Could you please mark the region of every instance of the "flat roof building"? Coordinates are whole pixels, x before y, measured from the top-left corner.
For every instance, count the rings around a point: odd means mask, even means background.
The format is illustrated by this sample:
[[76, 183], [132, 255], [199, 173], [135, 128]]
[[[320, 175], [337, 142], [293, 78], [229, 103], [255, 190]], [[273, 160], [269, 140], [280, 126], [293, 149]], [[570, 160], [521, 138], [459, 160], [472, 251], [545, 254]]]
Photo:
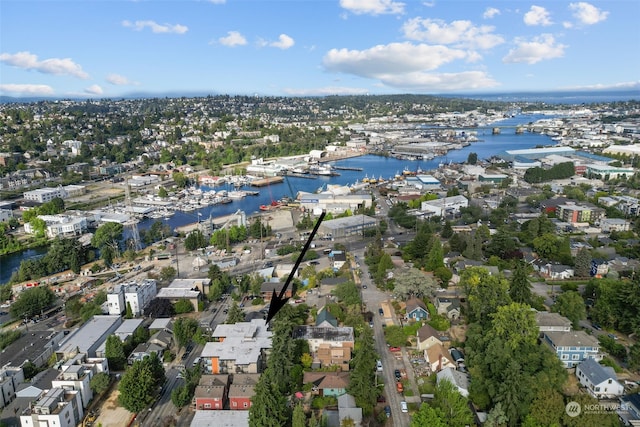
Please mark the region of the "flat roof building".
[[122, 323], [122, 318], [118, 315], [95, 315], [81, 327], [67, 337], [56, 351], [56, 353], [60, 359], [66, 359], [74, 356], [79, 353], [85, 353], [90, 357], [96, 357], [96, 351], [100, 346]]
[[120, 315], [126, 312], [128, 303], [131, 307], [133, 316], [140, 316], [152, 299], [156, 297], [157, 291], [157, 285], [155, 280], [151, 279], [145, 279], [138, 283], [132, 282], [116, 285], [110, 289], [107, 295], [107, 301], [108, 313], [111, 315]]
[[348, 217], [339, 218], [322, 222], [318, 230], [318, 233], [327, 237], [331, 237], [362, 236], [365, 230], [375, 229], [377, 225], [376, 219], [365, 215], [356, 215]]

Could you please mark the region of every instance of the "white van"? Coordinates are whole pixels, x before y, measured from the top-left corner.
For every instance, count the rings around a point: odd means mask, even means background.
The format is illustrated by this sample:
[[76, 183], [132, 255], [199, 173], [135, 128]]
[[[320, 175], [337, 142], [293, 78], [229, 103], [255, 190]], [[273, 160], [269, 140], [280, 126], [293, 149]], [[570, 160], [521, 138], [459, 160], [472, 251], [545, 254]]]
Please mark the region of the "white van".
[[403, 413], [407, 413], [408, 411], [408, 409], [406, 401], [401, 401], [401, 410]]
[[381, 361], [379, 359], [377, 362], [377, 370], [378, 372], [382, 372], [383, 370], [383, 366]]

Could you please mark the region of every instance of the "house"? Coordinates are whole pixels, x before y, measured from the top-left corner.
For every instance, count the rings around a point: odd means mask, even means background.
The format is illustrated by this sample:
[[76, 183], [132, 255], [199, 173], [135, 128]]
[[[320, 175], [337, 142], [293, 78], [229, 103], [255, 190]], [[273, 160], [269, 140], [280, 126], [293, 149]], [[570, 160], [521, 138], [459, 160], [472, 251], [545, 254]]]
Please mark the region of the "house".
[[336, 270], [340, 269], [347, 261], [346, 253], [343, 251], [339, 251], [333, 250], [329, 256], [332, 261], [332, 267]]
[[599, 343], [597, 339], [583, 331], [557, 332], [551, 331], [543, 333], [543, 339], [557, 355], [563, 363], [566, 368], [573, 368], [582, 361], [588, 358], [593, 358], [600, 361], [602, 357], [599, 353]]
[[435, 307], [438, 314], [446, 316], [450, 320], [456, 320], [460, 318], [461, 311], [459, 299], [455, 298], [443, 297], [437, 297], [435, 301]]
[[228, 397], [229, 401], [229, 409], [234, 410], [244, 410], [248, 411], [251, 406], [251, 400], [255, 393], [255, 388], [260, 378], [260, 374], [249, 374], [244, 373], [240, 374], [234, 374], [229, 389]]
[[427, 366], [430, 368], [431, 372], [437, 372], [448, 367], [455, 369], [457, 368], [456, 362], [452, 361], [450, 356], [446, 349], [440, 344], [436, 344], [424, 350], [424, 355], [426, 362]]
[[318, 311], [316, 319], [316, 327], [325, 327], [329, 328], [333, 327], [334, 328], [338, 326], [338, 322], [336, 318], [324, 307]]
[[608, 399], [617, 397], [624, 394], [624, 386], [617, 381], [617, 377], [613, 368], [601, 365], [592, 358], [588, 358], [577, 365], [575, 374], [579, 381], [588, 391], [592, 396], [598, 399]]
[[312, 384], [312, 393], [321, 396], [340, 396], [346, 393], [346, 390], [349, 384], [349, 372], [305, 372], [303, 378], [303, 384]]
[[81, 403], [80, 392], [77, 390], [67, 390], [58, 387], [48, 389], [38, 396], [31, 405], [20, 414], [20, 424], [23, 426], [72, 426], [80, 424], [84, 416], [84, 411]]
[[442, 345], [443, 344], [440, 338], [440, 333], [431, 326], [427, 324], [418, 329], [416, 333], [417, 339], [417, 350], [423, 351], [432, 346], [437, 344]]
[[144, 342], [146, 343], [141, 343], [136, 346], [129, 356], [127, 360], [128, 364], [131, 365], [137, 361], [142, 361], [144, 358], [149, 357], [153, 354], [157, 354], [161, 361], [163, 353], [166, 348], [154, 343], [148, 342]]
[[341, 371], [349, 371], [349, 365], [352, 355], [352, 346], [348, 343], [343, 343], [339, 346], [332, 345], [328, 343], [321, 343], [318, 347], [315, 355], [312, 367], [315, 368], [319, 368], [331, 366], [335, 366], [339, 367]]
[[429, 313], [425, 304], [421, 300], [416, 298], [412, 298], [406, 302], [406, 318], [409, 320], [419, 321], [424, 320], [428, 320], [429, 316]]
[[362, 409], [356, 406], [355, 398], [349, 394], [344, 394], [338, 397], [338, 410], [339, 426], [347, 425], [345, 423], [345, 419], [351, 419], [354, 427], [360, 427], [362, 424]]
[[556, 331], [568, 332], [571, 330], [572, 324], [570, 320], [563, 316], [558, 313], [556, 313], [539, 311], [535, 313], [535, 318], [541, 334], [545, 332], [551, 332]]
[[574, 270], [569, 266], [561, 264], [550, 263], [546, 263], [539, 266], [539, 272], [541, 276], [554, 280], [562, 280], [570, 278], [574, 276]]
[[601, 259], [592, 259], [591, 264], [590, 275], [594, 277], [600, 278], [606, 276], [609, 270], [609, 265], [607, 260]]
[[202, 375], [198, 384], [195, 389], [193, 399], [194, 405], [196, 410], [223, 410], [226, 402], [229, 385], [229, 375]]
[[465, 397], [468, 397], [469, 393], [469, 380], [467, 375], [451, 367], [448, 367], [437, 372], [437, 383], [439, 384], [443, 381], [449, 381], [454, 387], [457, 391]]
[[625, 426], [636, 426], [640, 425], [640, 393], [636, 393], [627, 395], [620, 398], [620, 409], [617, 411], [620, 418]]
[[[262, 283], [261, 288], [261, 297], [266, 301], [271, 301], [272, 296], [274, 291], [276, 292], [276, 295], [280, 295], [281, 292], [286, 283], [277, 281], [279, 282], [266, 282]], [[292, 298], [292, 286], [288, 286], [283, 297], [288, 298]]]
[[249, 412], [244, 410], [234, 410], [214, 411], [196, 410], [190, 425], [190, 427], [210, 427], [215, 426], [224, 427], [228, 426], [239, 427], [249, 427]]

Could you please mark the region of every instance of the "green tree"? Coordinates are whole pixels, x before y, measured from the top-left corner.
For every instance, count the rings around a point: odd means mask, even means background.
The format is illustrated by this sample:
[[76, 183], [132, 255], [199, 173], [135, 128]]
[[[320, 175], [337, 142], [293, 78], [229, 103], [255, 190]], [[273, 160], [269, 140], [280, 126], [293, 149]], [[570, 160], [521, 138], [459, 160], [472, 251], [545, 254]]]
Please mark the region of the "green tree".
[[351, 361], [350, 382], [347, 390], [355, 399], [357, 406], [363, 409], [363, 414], [368, 415], [372, 413], [378, 394], [378, 390], [373, 386], [375, 373], [376, 361], [376, 356], [373, 336], [370, 328], [364, 328], [359, 337], [357, 338], [355, 348], [355, 354]]
[[[567, 415], [566, 410], [562, 417], [563, 426], [570, 427], [619, 427], [620, 425], [619, 419], [615, 411], [581, 411], [579, 415], [575, 416]], [[590, 406], [597, 406], [598, 401], [594, 398], [587, 394], [581, 393], [570, 397], [568, 400], [571, 401], [576, 402], [583, 408]]]
[[562, 425], [561, 421], [565, 411], [565, 405], [563, 399], [562, 394], [555, 390], [548, 388], [541, 388], [538, 392], [531, 405], [529, 413], [526, 418], [531, 423], [532, 421], [536, 425], [543, 426], [558, 427]]
[[361, 302], [359, 289], [353, 282], [349, 281], [344, 283], [338, 284], [335, 289], [330, 292], [337, 297], [339, 301], [346, 305], [355, 305]]
[[109, 387], [110, 383], [110, 379], [109, 374], [103, 372], [99, 372], [92, 377], [90, 381], [90, 387], [94, 394], [99, 395], [106, 391]]
[[538, 336], [539, 330], [536, 322], [534, 313], [527, 304], [513, 302], [507, 305], [498, 307], [497, 311], [491, 315], [492, 321], [492, 327], [488, 334], [501, 340], [507, 346], [515, 350], [527, 346], [535, 344]]
[[160, 279], [165, 282], [169, 282], [173, 280], [176, 276], [177, 275], [177, 271], [174, 267], [170, 266], [164, 266], [160, 271]]
[[158, 191], [158, 197], [163, 198], [163, 199], [168, 197], [168, 193], [166, 189], [164, 187], [160, 187]]
[[481, 267], [472, 267], [467, 269], [461, 274], [460, 284], [468, 298], [469, 318], [471, 322], [479, 322], [485, 324], [489, 322], [491, 314], [497, 311], [498, 307], [505, 305], [510, 301], [508, 293], [508, 282], [501, 276], [490, 275], [486, 269]]
[[238, 306], [237, 302], [234, 301], [229, 309], [225, 323], [230, 324], [234, 324], [240, 322], [245, 322], [245, 314], [243, 310]]
[[554, 234], [548, 233], [541, 236], [534, 238], [533, 243], [533, 247], [537, 254], [542, 258], [555, 259], [555, 258], [559, 251], [559, 240]]
[[16, 301], [11, 306], [9, 310], [12, 317], [16, 319], [29, 319], [36, 315], [42, 314], [44, 310], [51, 306], [55, 299], [55, 295], [48, 286], [38, 286], [37, 287], [26, 290], [20, 293]]
[[126, 306], [126, 311], [125, 318], [128, 319], [132, 319], [133, 317], [133, 313], [130, 302], [128, 300]]
[[435, 281], [432, 276], [427, 275], [423, 272], [415, 268], [411, 268], [409, 269], [405, 269], [395, 272], [394, 279], [395, 284], [393, 293], [395, 297], [405, 300], [414, 297], [432, 296], [437, 286]]
[[467, 399], [458, 392], [451, 382], [447, 380], [443, 380], [438, 383], [434, 394], [434, 399], [432, 403], [433, 407], [439, 410], [446, 425], [454, 427], [464, 427], [473, 424], [473, 416], [469, 408]]
[[105, 348], [105, 356], [108, 362], [110, 370], [117, 371], [123, 370], [125, 366], [126, 362], [126, 355], [124, 350], [124, 346], [122, 342], [118, 336], [112, 334], [108, 336], [106, 341]]
[[590, 277], [591, 267], [592, 258], [590, 252], [586, 247], [581, 247], [578, 251], [575, 258], [575, 266], [574, 264], [575, 275], [579, 277]]
[[640, 343], [636, 342], [629, 348], [628, 359], [628, 363], [630, 368], [639, 372], [640, 368]]
[[108, 222], [98, 227], [91, 240], [91, 244], [95, 247], [101, 249], [106, 246], [117, 247], [119, 241], [122, 240], [123, 226], [122, 224], [113, 222]]
[[268, 367], [261, 376], [255, 388], [255, 392], [249, 412], [249, 425], [252, 427], [280, 427], [288, 424], [290, 420], [289, 408], [286, 401], [286, 398], [281, 392], [272, 369]]
[[173, 330], [175, 339], [179, 347], [186, 346], [194, 337], [197, 333], [199, 328], [198, 321], [194, 319], [187, 317], [181, 317], [175, 320]]
[[586, 307], [584, 301], [578, 292], [574, 291], [569, 291], [563, 293], [558, 296], [552, 308], [552, 311], [556, 312], [568, 318], [572, 322], [574, 330], [579, 327], [579, 321], [586, 318]]
[[478, 158], [477, 153], [473, 152], [470, 152], [467, 159], [467, 163], [471, 165], [475, 165], [477, 162]]
[[385, 328], [384, 333], [385, 339], [387, 343], [391, 346], [398, 347], [406, 345], [407, 337], [402, 327], [397, 325], [393, 325]]
[[131, 412], [136, 413], [140, 412], [150, 405], [155, 400], [156, 388], [157, 383], [152, 370], [151, 366], [143, 361], [135, 361], [127, 370], [122, 377], [119, 386], [120, 394], [118, 398], [120, 405]]
[[194, 311], [194, 307], [190, 300], [186, 299], [187, 298], [182, 298], [177, 301], [174, 305], [176, 314], [182, 314], [192, 312]]
[[530, 304], [532, 301], [531, 283], [529, 282], [528, 271], [528, 266], [523, 260], [517, 260], [510, 282], [509, 293], [511, 300], [518, 303]]
[[432, 239], [432, 243], [427, 258], [426, 266], [425, 266], [428, 271], [434, 271], [441, 267], [444, 267], [444, 255], [442, 245], [439, 238], [438, 239], [435, 235]]
[[412, 415], [410, 427], [422, 427], [426, 426], [433, 427], [449, 427], [449, 424], [445, 421], [441, 410], [430, 405], [426, 403], [422, 403], [419, 409], [419, 411]]

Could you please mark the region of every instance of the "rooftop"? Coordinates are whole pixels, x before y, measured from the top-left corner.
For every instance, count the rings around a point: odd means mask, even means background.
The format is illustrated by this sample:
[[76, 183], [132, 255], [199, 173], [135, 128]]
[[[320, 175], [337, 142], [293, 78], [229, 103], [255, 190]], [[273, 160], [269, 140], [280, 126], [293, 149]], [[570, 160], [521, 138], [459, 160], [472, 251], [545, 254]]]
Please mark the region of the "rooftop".
[[104, 333], [122, 321], [122, 317], [115, 315], [95, 315], [75, 332], [69, 335], [61, 344], [57, 352], [72, 353], [76, 351], [80, 353], [88, 353], [90, 348], [94, 346], [98, 340], [102, 337]]
[[249, 411], [243, 410], [196, 410], [193, 418], [190, 427], [249, 427]]
[[577, 366], [577, 369], [583, 372], [588, 379], [594, 384], [599, 384], [610, 379], [618, 380], [615, 371], [610, 367], [604, 366], [600, 364], [592, 358], [587, 358]]
[[577, 331], [563, 332], [557, 331], [559, 332], [545, 332], [545, 336], [557, 347], [590, 347], [599, 348], [599, 341], [594, 337], [589, 335], [583, 331]]
[[293, 339], [317, 339], [336, 342], [341, 341], [347, 341], [354, 342], [354, 333], [352, 327], [340, 327], [334, 328], [310, 326], [298, 326], [294, 328], [293, 335]]

